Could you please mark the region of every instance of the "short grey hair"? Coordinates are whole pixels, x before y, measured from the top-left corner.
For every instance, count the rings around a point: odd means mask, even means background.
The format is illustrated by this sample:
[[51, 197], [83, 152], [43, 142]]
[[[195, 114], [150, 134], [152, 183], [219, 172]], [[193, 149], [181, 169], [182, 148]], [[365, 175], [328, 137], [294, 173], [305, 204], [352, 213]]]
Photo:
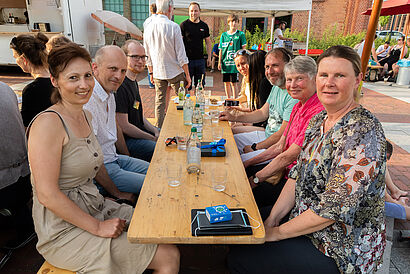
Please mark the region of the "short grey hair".
[[308, 56], [297, 56], [286, 64], [284, 68], [284, 72], [286, 76], [287, 73], [293, 73], [304, 74], [308, 75], [311, 80], [315, 77], [316, 77], [317, 71], [317, 67], [316, 63], [313, 58], [312, 58]]
[[169, 12], [169, 8], [174, 6], [173, 0], [156, 0], [157, 13], [163, 13], [165, 14]]

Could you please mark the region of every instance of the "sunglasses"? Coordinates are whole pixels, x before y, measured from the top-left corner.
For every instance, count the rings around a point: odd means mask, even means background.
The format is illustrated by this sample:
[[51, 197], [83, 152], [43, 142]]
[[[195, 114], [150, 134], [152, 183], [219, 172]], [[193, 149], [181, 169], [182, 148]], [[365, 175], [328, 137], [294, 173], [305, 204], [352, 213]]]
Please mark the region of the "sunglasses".
[[245, 49], [241, 49], [239, 50], [235, 53], [233, 57], [235, 58], [239, 56], [247, 56], [251, 55], [251, 51], [250, 53], [249, 51]]
[[173, 138], [167, 138], [165, 142], [166, 146], [168, 146], [174, 143], [177, 144], [177, 142], [176, 137], [171, 137]]
[[143, 60], [141, 61], [146, 61], [148, 58], [148, 56], [144, 55], [127, 55], [127, 56], [136, 60], [136, 61]]

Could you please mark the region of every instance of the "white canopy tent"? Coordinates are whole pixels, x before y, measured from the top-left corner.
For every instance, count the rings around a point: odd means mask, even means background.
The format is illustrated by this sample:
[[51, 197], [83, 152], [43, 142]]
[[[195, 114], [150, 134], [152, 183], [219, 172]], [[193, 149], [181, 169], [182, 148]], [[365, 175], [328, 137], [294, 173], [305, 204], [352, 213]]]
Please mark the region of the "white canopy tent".
[[[271, 32], [271, 42], [272, 40], [274, 18], [277, 17], [289, 15], [301, 11], [309, 11], [306, 47], [308, 49], [312, 4], [312, 0], [252, 0], [254, 1], [246, 0], [238, 0], [234, 1], [230, 0], [197, 0], [196, 2], [200, 4], [201, 8], [201, 16], [227, 16], [230, 14], [234, 13], [241, 17], [272, 17]], [[174, 14], [179, 15], [188, 15], [188, 7], [192, 0], [174, 0], [174, 8], [175, 6]]]

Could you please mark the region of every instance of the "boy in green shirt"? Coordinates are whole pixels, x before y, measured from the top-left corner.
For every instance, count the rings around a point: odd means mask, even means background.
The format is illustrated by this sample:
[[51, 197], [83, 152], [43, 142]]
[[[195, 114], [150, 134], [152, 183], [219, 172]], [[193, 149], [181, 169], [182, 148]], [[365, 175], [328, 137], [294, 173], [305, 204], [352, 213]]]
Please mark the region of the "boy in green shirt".
[[239, 23], [239, 19], [237, 15], [233, 14], [228, 16], [227, 22], [230, 28], [227, 32], [224, 32], [221, 36], [219, 46], [219, 60], [218, 69], [222, 71], [224, 85], [227, 98], [231, 98], [232, 94], [235, 98], [239, 97], [237, 84], [238, 80], [238, 71], [235, 65], [234, 59], [236, 54], [238, 50], [246, 48], [246, 41], [245, 34], [237, 29]]

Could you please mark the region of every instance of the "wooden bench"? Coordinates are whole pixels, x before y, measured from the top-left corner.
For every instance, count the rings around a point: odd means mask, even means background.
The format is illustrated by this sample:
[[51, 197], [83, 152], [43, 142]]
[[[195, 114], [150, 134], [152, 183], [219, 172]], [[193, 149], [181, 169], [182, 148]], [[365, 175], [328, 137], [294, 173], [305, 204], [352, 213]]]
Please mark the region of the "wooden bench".
[[57, 274], [75, 274], [75, 272], [70, 271], [62, 269], [55, 267], [47, 262], [46, 260], [38, 271], [37, 274], [52, 274], [50, 273]]

